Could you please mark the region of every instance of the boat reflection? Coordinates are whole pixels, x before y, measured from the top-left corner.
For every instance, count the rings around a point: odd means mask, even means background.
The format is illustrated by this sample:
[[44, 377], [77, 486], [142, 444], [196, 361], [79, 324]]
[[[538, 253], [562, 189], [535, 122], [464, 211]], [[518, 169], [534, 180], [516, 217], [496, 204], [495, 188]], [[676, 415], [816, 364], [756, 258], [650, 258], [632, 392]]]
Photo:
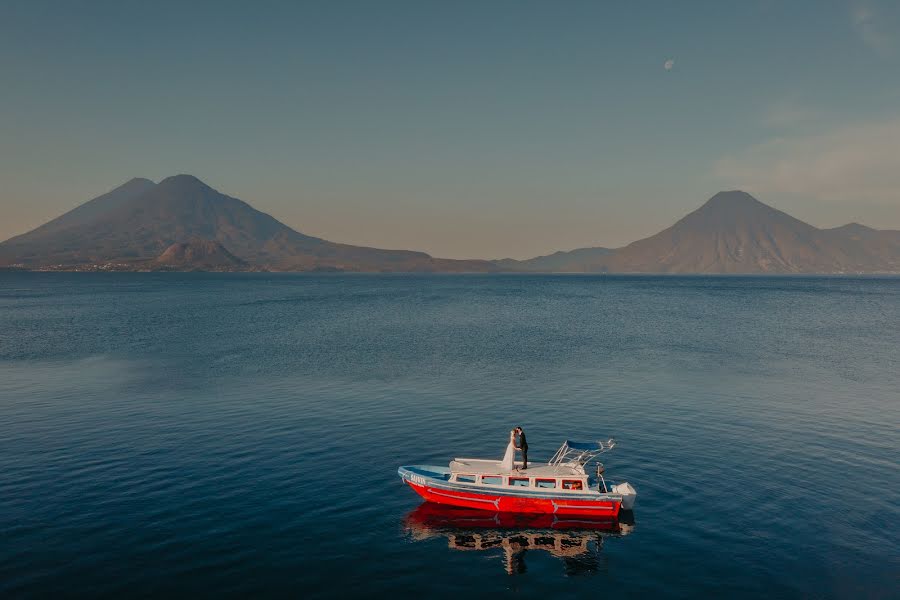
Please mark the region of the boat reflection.
[[526, 573], [525, 555], [530, 551], [542, 551], [562, 560], [568, 575], [589, 574], [600, 570], [603, 561], [602, 550], [605, 537], [626, 535], [633, 530], [633, 518], [631, 514], [625, 514], [617, 520], [606, 519], [602, 520], [579, 517], [560, 517], [550, 514], [527, 515], [482, 511], [436, 504], [425, 502], [408, 514], [405, 523], [410, 536], [417, 541], [439, 538], [445, 538], [450, 549], [461, 551], [497, 551], [501, 553], [505, 570], [509, 575]]

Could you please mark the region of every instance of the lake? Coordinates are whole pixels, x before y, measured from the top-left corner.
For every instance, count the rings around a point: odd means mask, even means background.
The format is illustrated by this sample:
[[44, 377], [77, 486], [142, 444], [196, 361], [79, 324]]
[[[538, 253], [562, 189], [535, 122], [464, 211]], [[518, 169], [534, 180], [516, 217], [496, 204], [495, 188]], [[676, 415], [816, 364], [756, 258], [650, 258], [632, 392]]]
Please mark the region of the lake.
[[[0, 596], [137, 597], [171, 595], [346, 597], [389, 595], [435, 597], [898, 597], [900, 566], [900, 278], [469, 275], [389, 275], [0, 273]], [[638, 493], [635, 511], [614, 527], [562, 530], [456, 518], [422, 502], [395, 474], [399, 464], [445, 464], [455, 456], [501, 457], [509, 429], [517, 424], [528, 432], [530, 462], [548, 459], [564, 439], [617, 438], [618, 446], [604, 457], [608, 477], [632, 482]]]

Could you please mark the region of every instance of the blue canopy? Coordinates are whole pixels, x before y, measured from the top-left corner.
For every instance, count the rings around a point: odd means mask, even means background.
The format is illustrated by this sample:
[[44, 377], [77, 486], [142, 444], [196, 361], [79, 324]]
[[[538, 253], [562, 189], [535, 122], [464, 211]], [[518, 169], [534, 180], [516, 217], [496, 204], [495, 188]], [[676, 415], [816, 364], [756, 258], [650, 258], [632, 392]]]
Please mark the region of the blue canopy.
[[569, 440], [565, 440], [565, 445], [571, 449], [576, 450], [588, 451], [593, 450], [604, 449], [604, 446], [602, 442], [578, 442]]

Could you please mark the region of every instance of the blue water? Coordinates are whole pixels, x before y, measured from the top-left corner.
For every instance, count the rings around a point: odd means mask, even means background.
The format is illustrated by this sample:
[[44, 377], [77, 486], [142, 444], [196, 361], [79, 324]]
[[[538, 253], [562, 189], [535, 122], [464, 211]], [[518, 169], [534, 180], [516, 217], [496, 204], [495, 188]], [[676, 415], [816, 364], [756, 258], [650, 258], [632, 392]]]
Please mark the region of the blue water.
[[[301, 275], [241, 274], [0, 274], [0, 596], [285, 595], [311, 597], [394, 595], [432, 597], [899, 597], [900, 583], [900, 278]], [[518, 423], [528, 432], [531, 460], [548, 457], [564, 438], [616, 437], [620, 444], [605, 460], [608, 476], [630, 481], [639, 492], [636, 508], [626, 523], [612, 530], [545, 531], [424, 516], [417, 496], [398, 481], [396, 466], [411, 463], [446, 464], [452, 456], [501, 456], [508, 429]], [[569, 552], [535, 549], [537, 539], [571, 548]]]

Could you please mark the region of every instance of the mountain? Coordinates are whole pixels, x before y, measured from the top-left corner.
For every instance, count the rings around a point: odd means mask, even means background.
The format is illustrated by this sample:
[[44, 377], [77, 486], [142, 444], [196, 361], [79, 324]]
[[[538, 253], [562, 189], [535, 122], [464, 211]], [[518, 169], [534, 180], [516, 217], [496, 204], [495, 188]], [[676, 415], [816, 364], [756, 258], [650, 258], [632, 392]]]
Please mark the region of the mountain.
[[[284, 271], [330, 270], [349, 271], [492, 271], [498, 268], [488, 261], [436, 259], [422, 252], [378, 249], [331, 242], [300, 233], [238, 199], [222, 194], [191, 175], [176, 175], [155, 184], [147, 179], [133, 179], [108, 193], [86, 203], [34, 230], [0, 243], [0, 265], [19, 264], [31, 269], [53, 265], [63, 267], [115, 262], [139, 265], [160, 257], [174, 244], [187, 242], [193, 238], [216, 241], [228, 252], [255, 268]], [[196, 252], [187, 252], [184, 256], [202, 256]]]
[[[827, 273], [900, 272], [900, 233], [892, 231], [879, 231], [856, 224], [825, 230], [816, 228], [759, 201], [743, 191], [725, 191], [715, 195], [702, 206], [659, 233], [597, 257], [588, 265], [578, 254], [592, 249], [577, 250], [569, 253], [574, 259], [555, 264], [552, 271], [679, 273]], [[540, 261], [541, 257], [524, 262]]]
[[567, 251], [559, 251], [549, 255], [541, 256], [525, 260], [505, 259], [494, 261], [501, 268], [517, 271], [550, 272], [561, 271], [590, 272], [615, 250], [602, 247], [590, 247]]

